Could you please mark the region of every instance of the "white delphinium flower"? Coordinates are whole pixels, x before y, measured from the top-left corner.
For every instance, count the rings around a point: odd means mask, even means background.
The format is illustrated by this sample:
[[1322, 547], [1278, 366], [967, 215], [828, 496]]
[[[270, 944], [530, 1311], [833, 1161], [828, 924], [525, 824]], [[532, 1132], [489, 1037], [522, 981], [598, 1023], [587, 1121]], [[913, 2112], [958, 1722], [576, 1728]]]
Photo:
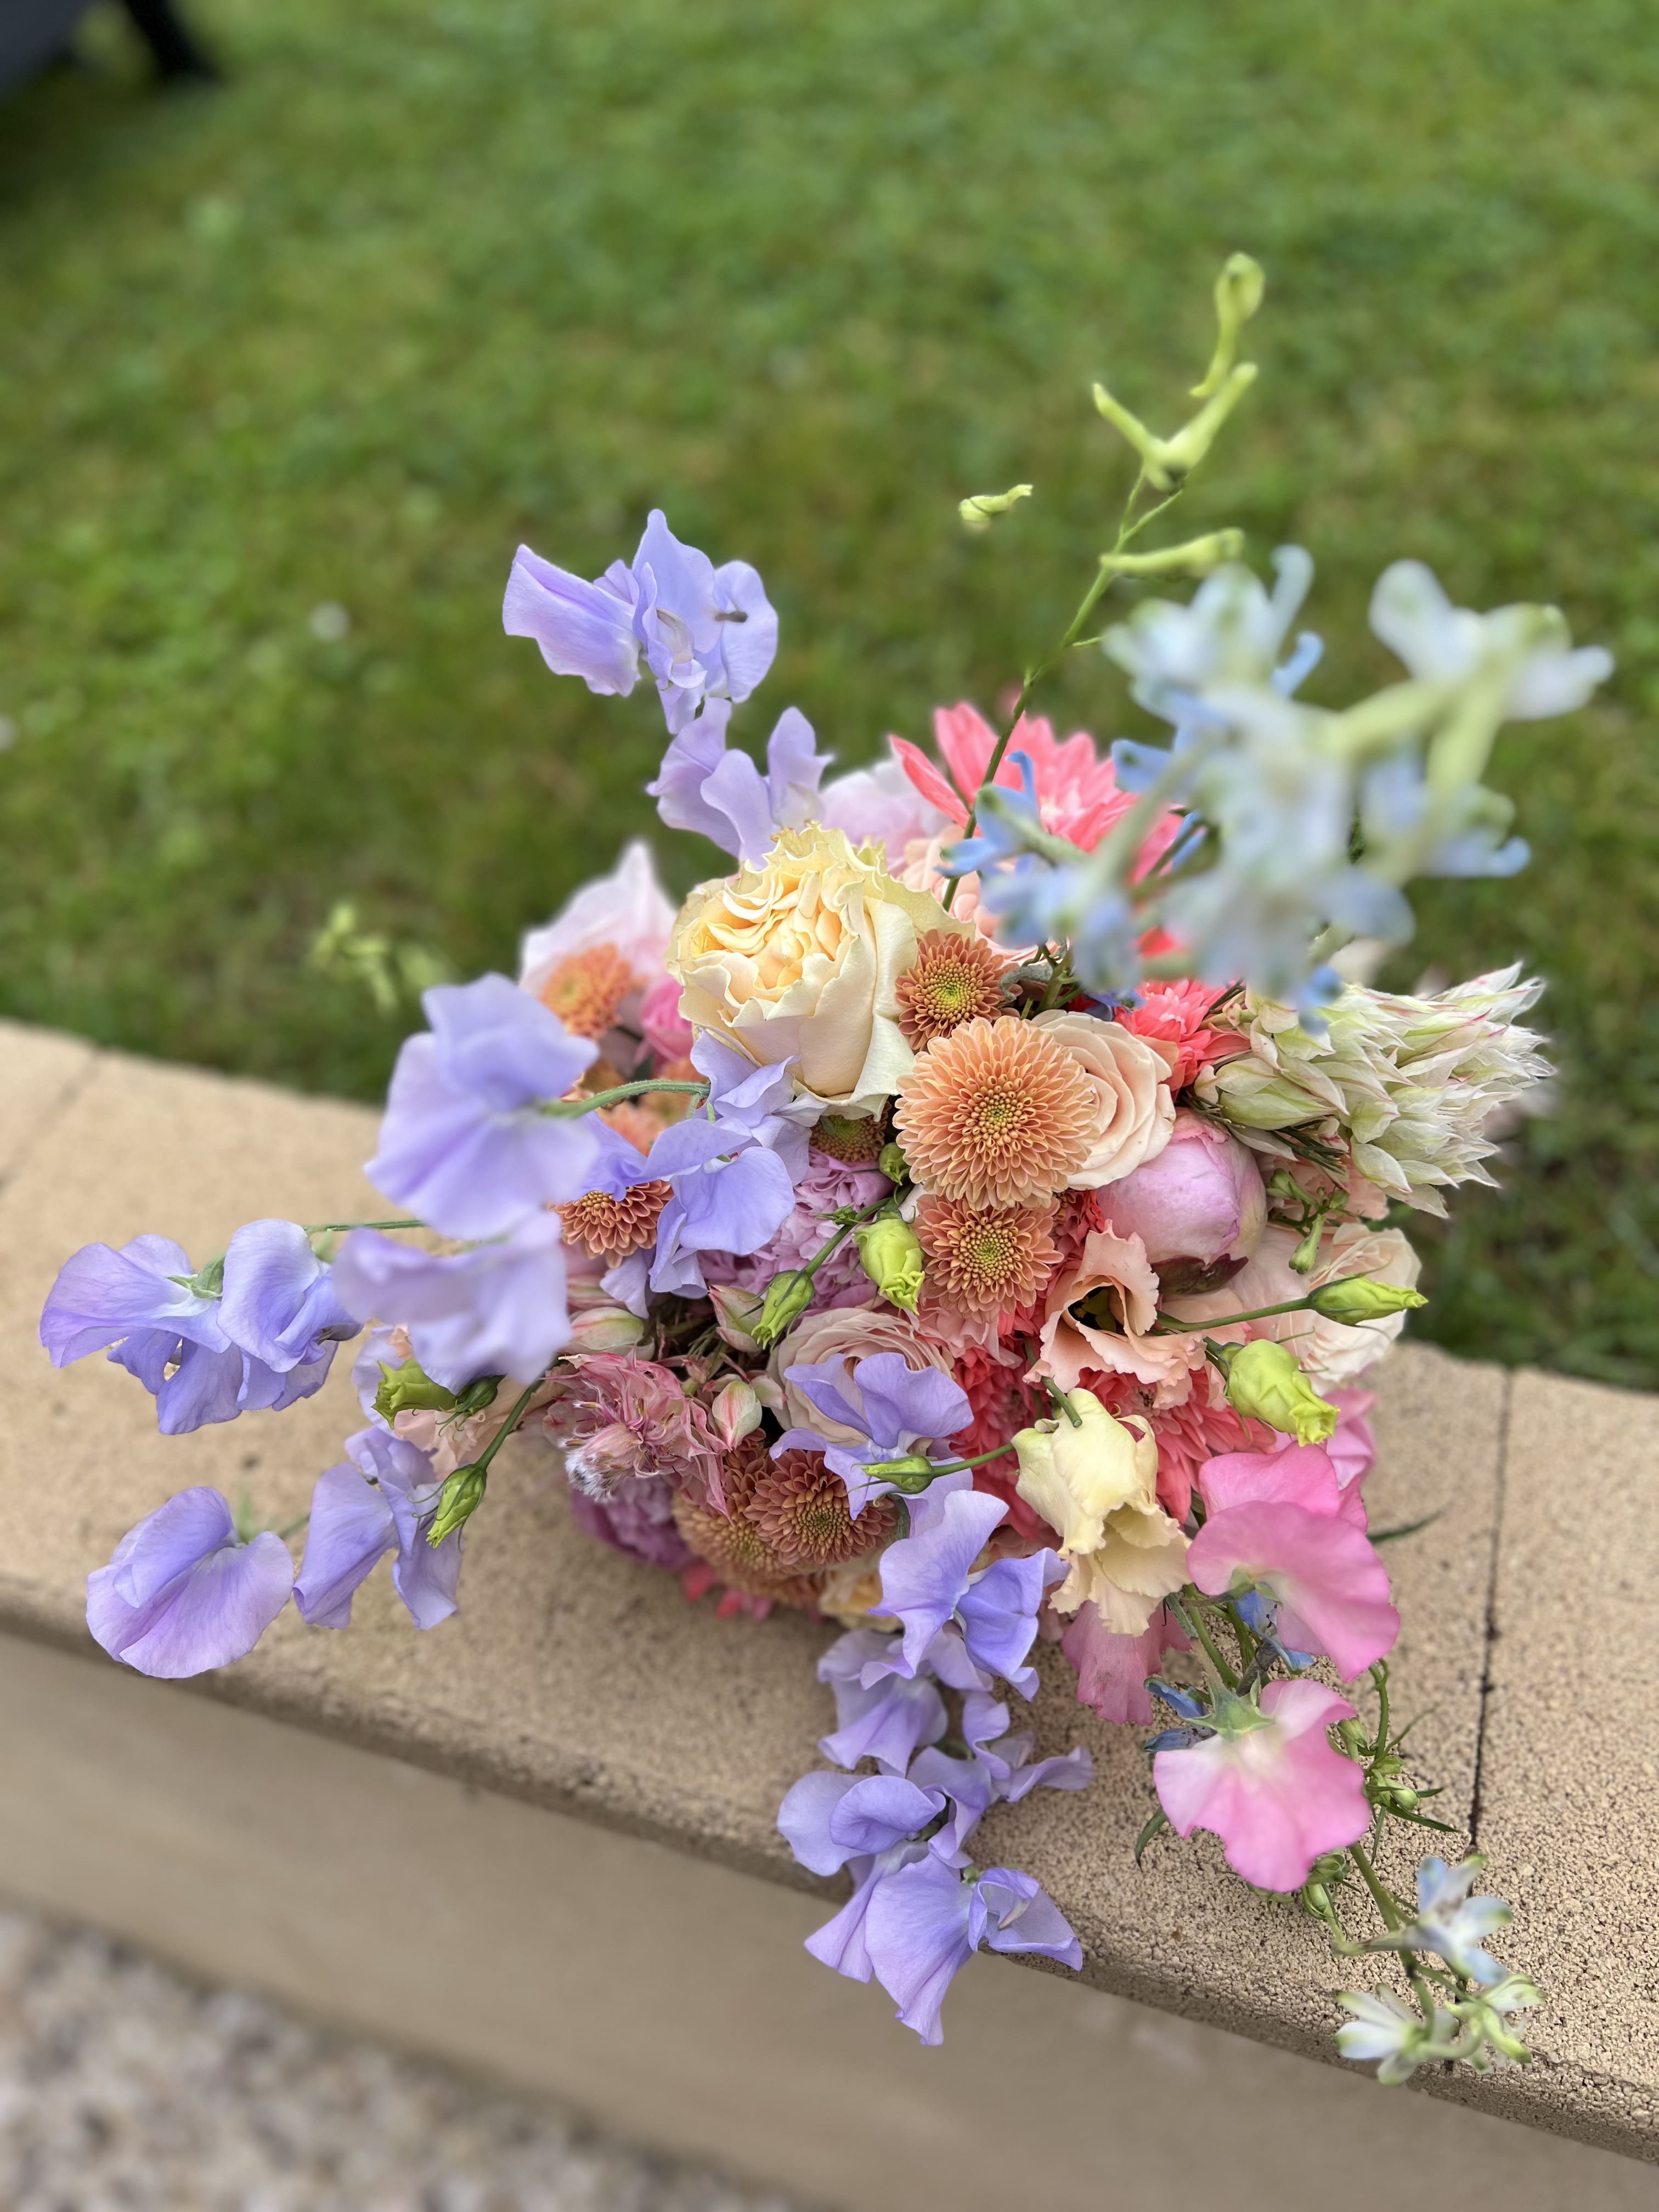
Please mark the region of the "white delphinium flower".
[[1257, 1151], [1292, 1158], [1297, 1148], [1279, 1133], [1288, 1130], [1337, 1146], [1351, 1145], [1355, 1168], [1387, 1194], [1424, 1212], [1444, 1215], [1440, 1190], [1468, 1181], [1492, 1182], [1482, 1163], [1496, 1148], [1493, 1117], [1550, 1072], [1537, 1033], [1519, 1025], [1518, 1018], [1537, 1000], [1543, 986], [1511, 966], [1428, 996], [1413, 997], [1350, 986], [1325, 1008], [1322, 1036], [1302, 1026], [1293, 1008], [1248, 994], [1232, 1017], [1249, 1049], [1218, 1066], [1200, 1092]]
[[1398, 1932], [1401, 1946], [1436, 1952], [1455, 1973], [1480, 1985], [1502, 1984], [1508, 1971], [1480, 1948], [1487, 1937], [1512, 1921], [1512, 1912], [1505, 1900], [1492, 1895], [1470, 1896], [1473, 1882], [1484, 1868], [1485, 1861], [1477, 1855], [1455, 1867], [1431, 1855], [1420, 1862], [1417, 1881], [1419, 1905], [1418, 1918]]
[[1353, 2017], [1337, 2030], [1335, 2039], [1340, 2056], [1358, 2063], [1379, 2061], [1377, 2079], [1387, 2086], [1406, 2081], [1421, 2065], [1437, 2063], [1443, 2055], [1443, 2041], [1418, 2012], [1392, 1991], [1374, 1992], [1338, 1991], [1337, 2001]]

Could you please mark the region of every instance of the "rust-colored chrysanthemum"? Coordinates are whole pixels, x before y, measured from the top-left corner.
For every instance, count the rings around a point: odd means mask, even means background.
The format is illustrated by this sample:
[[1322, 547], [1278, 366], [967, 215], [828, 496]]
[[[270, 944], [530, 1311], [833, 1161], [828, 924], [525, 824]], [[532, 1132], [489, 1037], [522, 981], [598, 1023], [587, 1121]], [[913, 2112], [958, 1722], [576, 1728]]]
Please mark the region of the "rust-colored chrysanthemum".
[[830, 1158], [847, 1164], [872, 1164], [878, 1158], [886, 1140], [884, 1119], [880, 1115], [859, 1118], [826, 1114], [820, 1117], [811, 1131], [811, 1143]]
[[570, 956], [557, 965], [542, 986], [539, 995], [571, 1035], [598, 1039], [612, 1025], [623, 999], [635, 984], [631, 964], [615, 946], [605, 943]]
[[900, 1029], [908, 1042], [918, 1050], [975, 1018], [995, 1017], [1005, 1006], [999, 980], [1006, 964], [981, 936], [933, 931], [921, 937], [913, 964], [896, 985]]
[[902, 1087], [896, 1117], [896, 1132], [915, 1181], [926, 1189], [983, 1212], [1041, 1205], [1060, 1189], [1089, 1155], [1097, 1121], [1096, 1101], [1088, 1076], [1078, 1059], [1028, 1022], [1006, 1016], [996, 1020], [976, 1018], [924, 1049]]
[[929, 1195], [918, 1206], [915, 1225], [927, 1256], [927, 1282], [943, 1304], [969, 1316], [1019, 1309], [1034, 1300], [1058, 1262], [1060, 1255], [1053, 1237], [1054, 1206], [977, 1211], [952, 1200]]
[[722, 1457], [720, 1476], [727, 1510], [725, 1514], [683, 1491], [676, 1495], [673, 1504], [674, 1520], [685, 1543], [715, 1570], [726, 1586], [742, 1593], [803, 1608], [812, 1606], [816, 1592], [811, 1577], [779, 1557], [749, 1512], [757, 1486], [770, 1468], [767, 1441], [758, 1431]]
[[890, 1498], [872, 1502], [855, 1522], [851, 1515], [844, 1481], [827, 1467], [821, 1453], [791, 1449], [772, 1461], [757, 1481], [744, 1511], [775, 1559], [789, 1567], [806, 1571], [836, 1565], [873, 1550], [893, 1533], [897, 1514]]
[[567, 1238], [595, 1256], [617, 1260], [654, 1242], [659, 1218], [672, 1193], [667, 1181], [652, 1181], [625, 1191], [620, 1198], [596, 1191], [556, 1208]]

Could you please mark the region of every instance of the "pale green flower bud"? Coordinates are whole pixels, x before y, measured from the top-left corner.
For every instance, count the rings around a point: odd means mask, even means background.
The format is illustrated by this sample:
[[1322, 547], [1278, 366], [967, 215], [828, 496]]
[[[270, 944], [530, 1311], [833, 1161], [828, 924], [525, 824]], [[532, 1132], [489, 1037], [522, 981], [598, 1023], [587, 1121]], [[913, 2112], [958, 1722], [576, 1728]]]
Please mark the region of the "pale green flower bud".
[[889, 1303], [915, 1314], [924, 1277], [924, 1260], [920, 1241], [909, 1224], [896, 1215], [885, 1215], [855, 1226], [854, 1233], [865, 1273]]
[[1240, 558], [1245, 544], [1244, 532], [1231, 526], [1154, 552], [1138, 554], [1112, 554], [1101, 556], [1100, 565], [1115, 574], [1138, 577], [1176, 574], [1205, 577], [1224, 563]]
[[428, 1376], [417, 1361], [410, 1358], [396, 1368], [378, 1362], [382, 1379], [374, 1396], [374, 1410], [388, 1423], [394, 1422], [398, 1414], [405, 1411], [423, 1410], [450, 1412], [459, 1404], [455, 1394]]
[[910, 1495], [917, 1494], [927, 1488], [935, 1478], [936, 1470], [929, 1461], [919, 1455], [910, 1455], [888, 1461], [866, 1462], [866, 1473], [872, 1478], [888, 1482], [901, 1493]]
[[642, 1342], [647, 1334], [647, 1323], [623, 1306], [600, 1304], [579, 1310], [572, 1314], [570, 1349], [578, 1352], [622, 1352], [633, 1349]]
[[902, 1146], [896, 1141], [890, 1141], [883, 1146], [877, 1161], [878, 1170], [890, 1181], [896, 1184], [909, 1181], [909, 1172], [908, 1161]]
[[487, 1483], [487, 1470], [474, 1464], [458, 1468], [446, 1480], [426, 1540], [434, 1548], [466, 1522], [483, 1501]]
[[1310, 1291], [1307, 1301], [1311, 1310], [1326, 1319], [1352, 1326], [1426, 1305], [1426, 1297], [1416, 1290], [1360, 1276], [1340, 1279]]
[[727, 1382], [714, 1396], [708, 1407], [711, 1425], [726, 1449], [732, 1450], [762, 1424], [762, 1402], [751, 1384], [743, 1378], [734, 1378]]
[[1193, 398], [1209, 398], [1221, 385], [1233, 365], [1240, 329], [1260, 309], [1265, 293], [1265, 272], [1253, 258], [1241, 252], [1230, 256], [1215, 283], [1214, 296], [1218, 325], [1217, 344], [1204, 380], [1192, 390]]
[[1200, 410], [1181, 430], [1167, 441], [1153, 433], [1097, 382], [1092, 388], [1097, 410], [1117, 428], [1139, 456], [1146, 481], [1160, 492], [1172, 492], [1205, 458], [1228, 416], [1258, 374], [1255, 363], [1240, 363], [1234, 367]]
[[971, 495], [959, 502], [959, 514], [965, 527], [977, 534], [990, 529], [993, 518], [1006, 512], [1018, 501], [1031, 495], [1033, 486], [1019, 483], [1001, 495]]
[[1266, 1338], [1251, 1340], [1227, 1355], [1226, 1396], [1237, 1412], [1295, 1437], [1297, 1444], [1324, 1443], [1335, 1432], [1340, 1409], [1316, 1395], [1292, 1354], [1283, 1343]]
[[804, 1270], [791, 1270], [774, 1277], [769, 1283], [758, 1314], [746, 1322], [749, 1331], [759, 1349], [769, 1351], [812, 1303], [814, 1290], [812, 1277]]

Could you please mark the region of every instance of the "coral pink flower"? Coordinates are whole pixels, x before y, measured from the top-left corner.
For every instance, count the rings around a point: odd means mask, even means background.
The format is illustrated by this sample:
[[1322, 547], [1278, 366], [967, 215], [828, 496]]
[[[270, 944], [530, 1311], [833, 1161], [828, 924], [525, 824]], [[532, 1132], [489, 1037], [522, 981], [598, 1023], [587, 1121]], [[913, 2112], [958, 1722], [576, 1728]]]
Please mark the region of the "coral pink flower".
[[1091, 1706], [1106, 1721], [1146, 1726], [1155, 1717], [1152, 1698], [1146, 1687], [1146, 1678], [1157, 1674], [1166, 1650], [1188, 1650], [1188, 1640], [1159, 1606], [1140, 1635], [1113, 1633], [1105, 1627], [1093, 1602], [1085, 1601], [1066, 1627], [1060, 1639], [1062, 1653], [1078, 1673], [1078, 1701]]
[[[1022, 778], [1011, 756], [1021, 751], [1031, 761], [1042, 826], [1090, 851], [1133, 802], [1133, 795], [1119, 790], [1110, 760], [1098, 758], [1093, 738], [1082, 732], [1058, 743], [1046, 718], [1024, 716], [1015, 729], [996, 779], [999, 787], [1020, 788]], [[890, 736], [889, 744], [918, 793], [958, 824], [965, 823], [972, 798], [981, 785], [998, 735], [971, 705], [965, 702], [934, 711], [935, 741], [949, 771], [948, 778], [912, 742]]]
[[1052, 1376], [1063, 1390], [1077, 1389], [1086, 1369], [1129, 1376], [1152, 1392], [1155, 1406], [1181, 1402], [1190, 1391], [1192, 1372], [1204, 1364], [1203, 1339], [1197, 1334], [1151, 1334], [1158, 1313], [1159, 1285], [1138, 1237], [1120, 1237], [1108, 1229], [1090, 1233], [1076, 1266], [1058, 1273], [1048, 1288], [1036, 1372]]
[[1171, 1087], [1177, 1090], [1192, 1081], [1201, 1067], [1247, 1049], [1247, 1041], [1235, 1030], [1208, 1027], [1207, 1018], [1219, 1000], [1215, 986], [1192, 980], [1145, 984], [1141, 988], [1142, 1006], [1120, 1013], [1120, 1024], [1153, 1044], [1170, 1065]]
[[1160, 1803], [1174, 1830], [1184, 1838], [1200, 1826], [1221, 1837], [1227, 1862], [1244, 1880], [1266, 1891], [1294, 1892], [1304, 1883], [1316, 1858], [1363, 1837], [1371, 1818], [1360, 1768], [1330, 1746], [1327, 1729], [1354, 1714], [1352, 1705], [1322, 1683], [1301, 1680], [1272, 1681], [1262, 1691], [1259, 1714], [1234, 1699], [1217, 1711], [1218, 1733], [1184, 1748], [1161, 1751], [1153, 1757], [1153, 1778]]
[[1150, 1410], [1148, 1416], [1158, 1451], [1158, 1496], [1166, 1510], [1177, 1521], [1185, 1522], [1200, 1469], [1218, 1455], [1276, 1449], [1280, 1433], [1239, 1414], [1222, 1397], [1213, 1402], [1210, 1393], [1218, 1387], [1218, 1379], [1195, 1374], [1192, 1395], [1178, 1405]]
[[1218, 1595], [1237, 1586], [1255, 1585], [1269, 1592], [1279, 1607], [1278, 1634], [1289, 1648], [1326, 1653], [1349, 1680], [1392, 1649], [1399, 1633], [1400, 1616], [1390, 1601], [1388, 1572], [1365, 1533], [1364, 1510], [1356, 1486], [1342, 1489], [1327, 1453], [1308, 1445], [1278, 1453], [1231, 1454], [1209, 1462], [1199, 1476], [1209, 1516], [1188, 1552], [1189, 1577], [1206, 1595]]

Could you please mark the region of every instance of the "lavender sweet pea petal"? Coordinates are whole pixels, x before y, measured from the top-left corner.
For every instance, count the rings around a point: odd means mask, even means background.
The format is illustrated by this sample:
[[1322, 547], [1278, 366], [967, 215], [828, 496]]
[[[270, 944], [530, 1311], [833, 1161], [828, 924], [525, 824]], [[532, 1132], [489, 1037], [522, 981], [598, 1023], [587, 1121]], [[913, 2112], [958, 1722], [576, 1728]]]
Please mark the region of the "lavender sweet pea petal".
[[822, 777], [832, 757], [817, 755], [814, 728], [800, 711], [793, 706], [783, 710], [768, 740], [767, 793], [771, 819], [777, 828], [800, 828], [815, 812]]
[[829, 1419], [861, 1431], [866, 1428], [862, 1407], [854, 1404], [847, 1393], [846, 1356], [842, 1355], [822, 1362], [793, 1364], [785, 1370], [785, 1379], [794, 1386], [815, 1409]]
[[[776, 653], [779, 619], [766, 598], [762, 578], [750, 564], [735, 560], [715, 569], [713, 579], [714, 597], [726, 619], [720, 623], [720, 690], [735, 702], [749, 697], [768, 674]], [[809, 747], [812, 732], [807, 732]]]
[[1036, 1633], [1036, 1616], [1046, 1589], [1065, 1579], [1066, 1570], [1055, 1552], [1049, 1549], [1027, 1557], [1000, 1559], [971, 1583], [955, 1607], [970, 1656], [976, 1664], [1004, 1677], [1023, 1697], [1031, 1698], [1039, 1684], [1036, 1670], [1024, 1664]]
[[818, 1663], [818, 1678], [832, 1686], [836, 1703], [836, 1730], [819, 1741], [820, 1752], [847, 1768], [868, 1757], [891, 1772], [903, 1773], [921, 1746], [936, 1742], [945, 1733], [949, 1721], [936, 1684], [923, 1673], [908, 1679], [889, 1674], [866, 1687], [860, 1678], [866, 1664], [878, 1660], [893, 1646], [890, 1636], [861, 1629], [843, 1635]]
[[907, 1778], [921, 1789], [944, 1796], [951, 1805], [951, 1816], [945, 1826], [929, 1839], [929, 1850], [946, 1864], [957, 1869], [969, 1863], [964, 1845], [986, 1813], [998, 1798], [995, 1783], [978, 1759], [953, 1758], [934, 1748], [922, 1751], [913, 1762]]
[[863, 1398], [865, 1418], [860, 1425], [878, 1444], [897, 1450], [914, 1439], [945, 1437], [957, 1433], [971, 1424], [974, 1413], [965, 1394], [951, 1377], [932, 1366], [916, 1370], [908, 1366], [902, 1354], [889, 1352], [861, 1358], [854, 1369], [854, 1378]]
[[829, 1837], [838, 1844], [846, 1844], [850, 1855], [878, 1855], [915, 1836], [943, 1812], [945, 1800], [942, 1792], [921, 1788], [902, 1777], [883, 1775], [857, 1780], [829, 1812]]
[[843, 1796], [860, 1785], [851, 1775], [815, 1771], [803, 1777], [788, 1790], [777, 1814], [777, 1826], [799, 1863], [812, 1872], [824, 1876], [838, 1871], [856, 1852], [855, 1847], [840, 1843], [831, 1835], [830, 1818]]
[[347, 1310], [362, 1320], [380, 1318], [405, 1324], [416, 1355], [428, 1375], [457, 1392], [481, 1374], [500, 1373], [524, 1384], [536, 1380], [570, 1336], [559, 1224], [556, 1216], [543, 1212], [526, 1222], [508, 1239], [459, 1255], [437, 1257], [368, 1231], [356, 1231], [343, 1243], [335, 1262], [335, 1289]]
[[262, 1219], [244, 1225], [232, 1236], [225, 1254], [221, 1322], [228, 1339], [267, 1366], [284, 1374], [310, 1356], [325, 1336], [337, 1340], [357, 1334], [358, 1325], [333, 1296], [330, 1267], [319, 1260], [302, 1226], [279, 1219]]
[[250, 1650], [289, 1600], [293, 1581], [293, 1565], [283, 1541], [268, 1531], [245, 1546], [238, 1541], [229, 1507], [218, 1492], [204, 1487], [179, 1493], [123, 1537], [109, 1565], [88, 1577], [88, 1622], [93, 1636], [108, 1653], [139, 1672], [163, 1679], [178, 1679], [233, 1662]]
[[348, 1438], [346, 1449], [363, 1474], [373, 1474], [391, 1514], [396, 1534], [398, 1555], [392, 1569], [392, 1584], [418, 1628], [434, 1628], [455, 1613], [464, 1534], [458, 1528], [434, 1548], [425, 1535], [442, 1487], [426, 1454], [406, 1440], [373, 1427]]
[[515, 554], [504, 597], [503, 623], [507, 635], [532, 638], [554, 673], [580, 677], [595, 694], [627, 696], [637, 680], [640, 650], [632, 619], [638, 591], [629, 571], [617, 563], [598, 582], [589, 582], [550, 563], [522, 544]]
[[377, 1155], [365, 1170], [379, 1188], [447, 1235], [471, 1238], [499, 1236], [544, 1206], [580, 1196], [599, 1146], [585, 1119], [549, 1116], [540, 1106], [563, 1095], [596, 1055], [592, 1041], [570, 1037], [547, 1008], [504, 977], [491, 974], [464, 987], [436, 987], [422, 995], [432, 1030], [405, 1040], [394, 1070]]
[[180, 1246], [164, 1237], [149, 1233], [135, 1238], [118, 1250], [100, 1243], [82, 1247], [63, 1265], [49, 1293], [40, 1319], [40, 1338], [55, 1366], [60, 1367], [144, 1328], [164, 1330], [171, 1336], [219, 1349], [226, 1341], [219, 1317], [219, 1300], [198, 1294], [173, 1278], [192, 1279], [196, 1271]]
[[761, 867], [778, 834], [767, 786], [753, 760], [743, 750], [733, 749], [724, 751], [701, 786], [701, 800], [730, 823], [729, 832], [714, 839], [725, 849], [734, 849], [740, 862], [747, 867]]
[[152, 1396], [158, 1396], [167, 1380], [167, 1369], [179, 1362], [185, 1352], [198, 1347], [186, 1346], [174, 1331], [166, 1328], [136, 1330], [111, 1349], [106, 1356], [111, 1363], [121, 1366], [137, 1379]]
[[794, 1190], [787, 1169], [775, 1152], [757, 1146], [723, 1165], [702, 1170], [677, 1183], [676, 1190], [684, 1212], [680, 1240], [693, 1249], [746, 1256], [767, 1243], [794, 1209]]
[[671, 739], [656, 778], [646, 787], [647, 794], [657, 799], [659, 815], [667, 827], [705, 836], [726, 852], [737, 854], [739, 839], [728, 815], [704, 797], [704, 787], [726, 755], [726, 730], [731, 709], [728, 702], [710, 701], [701, 715]]
[[325, 1471], [314, 1486], [302, 1564], [293, 1592], [301, 1617], [312, 1626], [342, 1629], [349, 1626], [353, 1595], [383, 1555], [397, 1543], [396, 1531], [388, 1502], [354, 1465], [344, 1462]]
[[187, 1434], [203, 1426], [234, 1419], [245, 1407], [244, 1388], [248, 1369], [247, 1357], [234, 1346], [217, 1350], [187, 1342], [181, 1346], [177, 1370], [163, 1382], [157, 1393], [158, 1427], [163, 1435]]
[[992, 1950], [1007, 1954], [1046, 1956], [1079, 1971], [1082, 1964], [1081, 1946], [1073, 1929], [1040, 1885], [1030, 1876], [1018, 1870], [999, 1868], [988, 1870], [974, 1887], [969, 1911], [969, 1937], [975, 1948], [982, 1940]]
[[872, 1859], [850, 1861], [848, 1869], [855, 1882], [852, 1898], [830, 1920], [805, 1940], [805, 1947], [814, 1958], [846, 1977], [867, 1983], [873, 1969], [867, 1943], [867, 1918], [870, 1904], [885, 1881], [897, 1870], [927, 1856], [927, 1844], [907, 1841]]
[[[913, 1675], [936, 1635], [957, 1610], [967, 1588], [969, 1571], [993, 1529], [1004, 1519], [1006, 1509], [1000, 1500], [968, 1490], [955, 1490], [938, 1499], [939, 1482], [915, 1502], [938, 1509], [920, 1516], [912, 1506], [912, 1534], [890, 1546], [881, 1559], [881, 1613], [903, 1624], [901, 1658], [875, 1664]], [[866, 1681], [877, 1679], [866, 1668]]]
[[975, 1948], [968, 1931], [973, 1889], [934, 1854], [900, 1870], [879, 1884], [869, 1901], [864, 1936], [874, 1974], [898, 2006], [898, 2018], [930, 2046], [941, 2043], [940, 2008], [951, 1982], [969, 1959]]

